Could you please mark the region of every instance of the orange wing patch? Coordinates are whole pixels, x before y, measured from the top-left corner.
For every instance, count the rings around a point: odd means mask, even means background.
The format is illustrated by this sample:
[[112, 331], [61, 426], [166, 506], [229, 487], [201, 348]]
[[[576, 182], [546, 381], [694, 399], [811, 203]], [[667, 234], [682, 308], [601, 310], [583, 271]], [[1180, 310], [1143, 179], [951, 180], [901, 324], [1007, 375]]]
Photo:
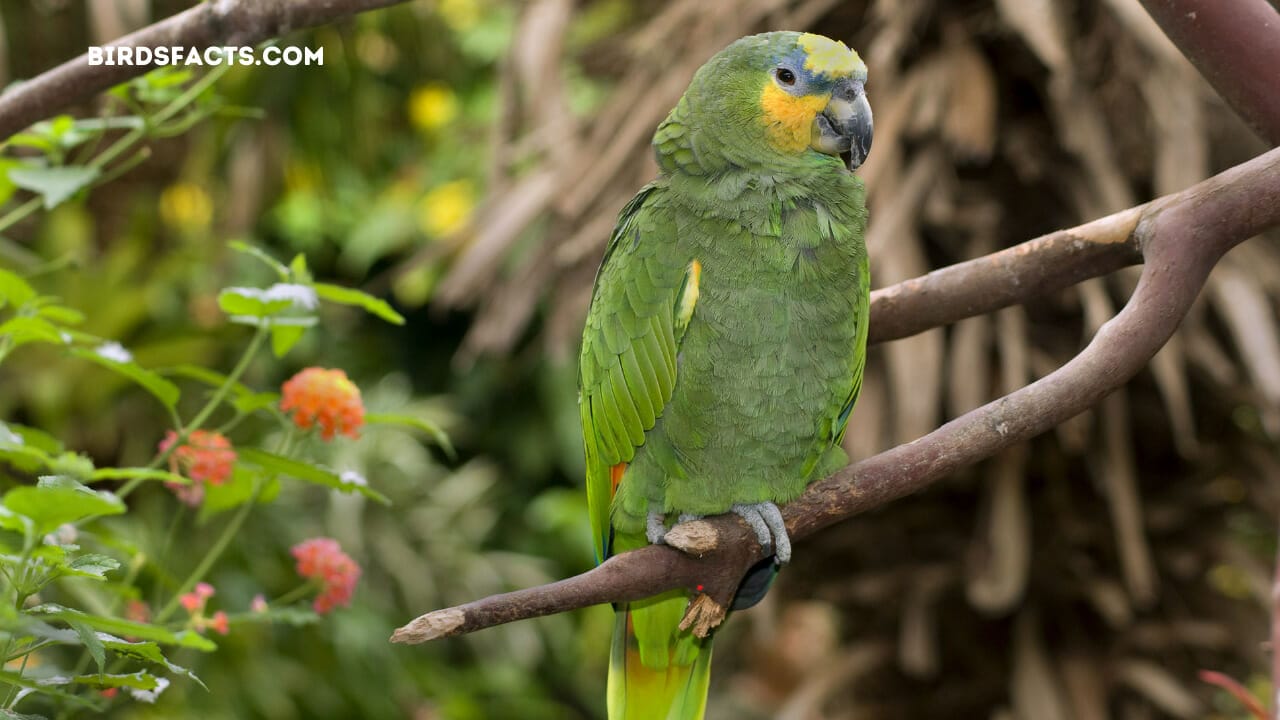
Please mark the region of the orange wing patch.
[[610, 468], [611, 492], [611, 497], [615, 495], [625, 472], [629, 464], [624, 462], [616, 464]]

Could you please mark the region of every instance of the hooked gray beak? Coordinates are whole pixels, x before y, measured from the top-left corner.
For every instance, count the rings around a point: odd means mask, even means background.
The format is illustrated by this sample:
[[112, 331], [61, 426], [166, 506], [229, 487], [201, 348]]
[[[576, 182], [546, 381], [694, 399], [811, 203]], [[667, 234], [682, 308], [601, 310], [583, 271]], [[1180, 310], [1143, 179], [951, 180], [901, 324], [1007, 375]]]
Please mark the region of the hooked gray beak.
[[833, 90], [831, 98], [825, 109], [815, 118], [811, 136], [811, 147], [822, 153], [841, 157], [847, 169], [851, 171], [860, 166], [866, 159], [871, 147], [873, 132], [872, 111], [864, 90], [863, 81], [847, 79], [838, 82]]

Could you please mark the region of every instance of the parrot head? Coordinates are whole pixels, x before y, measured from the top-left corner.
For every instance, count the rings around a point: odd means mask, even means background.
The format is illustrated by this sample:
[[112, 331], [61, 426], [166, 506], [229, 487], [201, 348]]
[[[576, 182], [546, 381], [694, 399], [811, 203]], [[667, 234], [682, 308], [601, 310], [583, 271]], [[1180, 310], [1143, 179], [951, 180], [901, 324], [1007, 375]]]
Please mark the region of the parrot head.
[[[680, 140], [702, 161], [710, 154], [735, 165], [771, 169], [807, 166], [839, 158], [850, 172], [864, 163], [872, 143], [872, 113], [865, 91], [867, 67], [858, 55], [842, 43], [820, 35], [795, 32], [772, 32], [741, 38], [718, 53], [697, 72], [682, 100], [665, 124], [677, 122], [681, 124]], [[661, 127], [655, 141], [662, 162], [664, 131]]]

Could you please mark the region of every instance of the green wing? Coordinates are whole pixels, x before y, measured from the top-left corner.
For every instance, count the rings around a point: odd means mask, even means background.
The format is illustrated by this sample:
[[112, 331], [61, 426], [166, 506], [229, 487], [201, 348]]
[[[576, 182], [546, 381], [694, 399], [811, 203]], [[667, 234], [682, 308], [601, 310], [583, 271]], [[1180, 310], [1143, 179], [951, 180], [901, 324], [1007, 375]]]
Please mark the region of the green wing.
[[680, 257], [675, 245], [675, 225], [663, 200], [664, 188], [656, 183], [645, 187], [622, 211], [598, 273], [587, 318], [579, 367], [580, 412], [585, 442], [588, 501], [597, 559], [601, 561], [609, 554], [610, 504], [618, 481], [670, 399], [676, 380], [678, 342], [692, 312], [691, 297], [696, 299], [696, 261], [690, 284], [690, 259]]

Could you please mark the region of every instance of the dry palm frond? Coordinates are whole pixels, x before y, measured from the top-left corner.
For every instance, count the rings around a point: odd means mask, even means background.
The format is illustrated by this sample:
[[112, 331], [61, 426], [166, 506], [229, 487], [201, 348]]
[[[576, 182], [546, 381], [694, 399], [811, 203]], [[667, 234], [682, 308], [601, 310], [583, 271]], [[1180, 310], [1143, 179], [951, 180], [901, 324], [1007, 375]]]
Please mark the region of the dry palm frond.
[[[937, 490], [832, 530], [806, 548], [780, 583], [754, 642], [762, 652], [792, 642], [778, 623], [808, 627], [812, 609], [791, 612], [794, 597], [840, 614], [843, 630], [822, 671], [772, 697], [780, 717], [982, 717], [1094, 719], [1195, 716], [1213, 691], [1194, 680], [1201, 666], [1261, 663], [1257, 648], [1266, 631], [1255, 585], [1266, 578], [1247, 562], [1249, 517], [1280, 511], [1280, 464], [1273, 459], [1280, 426], [1280, 251], [1271, 238], [1242, 245], [1214, 273], [1206, 296], [1145, 375], [1103, 404]], [[847, 0], [636, 0], [638, 22], [615, 37], [567, 58], [563, 29], [574, 21], [567, 0], [528, 2], [501, 84], [503, 109], [489, 201], [472, 229], [447, 246], [451, 263], [436, 301], [443, 306], [475, 308], [475, 320], [461, 358], [509, 351], [535, 326], [549, 355], [571, 362], [600, 254], [621, 205], [655, 172], [648, 138], [703, 61], [737, 36], [769, 29], [810, 29], [846, 41], [868, 60], [876, 119], [876, 149], [860, 172], [870, 192], [873, 281], [882, 286], [1184, 187], [1261, 149], [1133, 0]], [[1019, 308], [875, 348], [844, 445], [855, 458], [870, 455], [1047, 373], [1073, 356], [1132, 290], [1133, 274], [1120, 273]], [[614, 92], [593, 117], [575, 120], [563, 108], [560, 66], [571, 60], [596, 69]], [[764, 687], [786, 671], [728, 663], [729, 687]], [[734, 717], [775, 716], [749, 707]]]

